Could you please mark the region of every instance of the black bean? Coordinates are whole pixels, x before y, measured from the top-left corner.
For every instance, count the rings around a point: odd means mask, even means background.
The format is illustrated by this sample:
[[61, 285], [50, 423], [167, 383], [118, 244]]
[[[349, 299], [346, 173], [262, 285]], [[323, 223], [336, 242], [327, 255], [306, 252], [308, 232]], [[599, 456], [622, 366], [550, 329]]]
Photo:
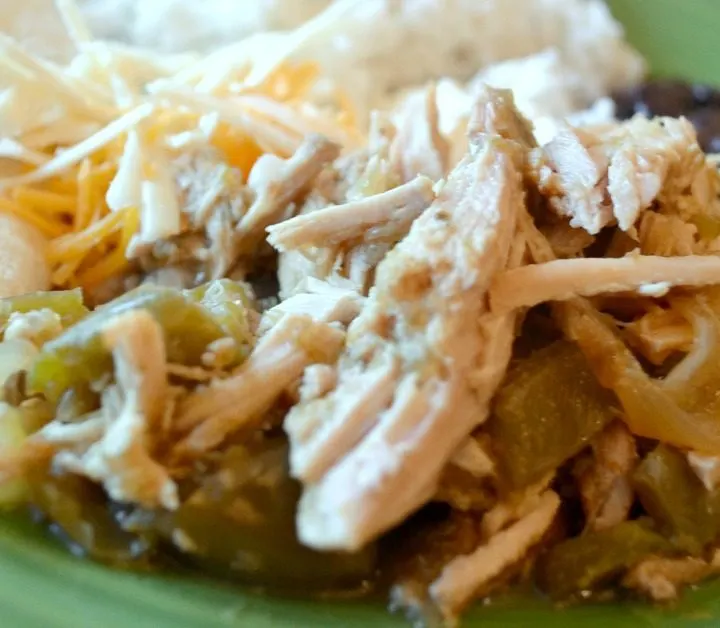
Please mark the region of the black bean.
[[695, 103], [692, 88], [686, 81], [663, 79], [648, 82], [640, 88], [639, 98], [636, 104], [636, 113], [642, 113], [650, 117], [657, 116], [665, 116], [678, 117], [686, 114], [694, 108]]
[[704, 151], [711, 153], [716, 153], [720, 152], [720, 107], [712, 107], [708, 106], [695, 110], [689, 117], [697, 132], [699, 142]]
[[676, 79], [660, 79], [649, 81], [637, 87], [613, 94], [616, 107], [616, 116], [620, 119], [627, 119], [639, 113], [651, 118], [657, 116], [688, 117], [697, 130], [699, 143], [706, 152], [720, 153], [720, 88], [698, 83], [694, 84]]
[[695, 105], [700, 107], [710, 105], [720, 106], [720, 91], [713, 87], [705, 84], [694, 84], [692, 87], [693, 96]]
[[639, 93], [638, 90], [625, 90], [620, 92], [616, 92], [612, 97], [615, 104], [615, 115], [618, 119], [623, 120], [631, 118], [636, 112], [635, 108]]
[[641, 114], [648, 117], [663, 116], [677, 117], [682, 115], [686, 115], [696, 107], [694, 92], [690, 84], [680, 80], [660, 79], [647, 82], [637, 87], [620, 92], [613, 95], [616, 106], [616, 116], [620, 119], [627, 119], [636, 114]]

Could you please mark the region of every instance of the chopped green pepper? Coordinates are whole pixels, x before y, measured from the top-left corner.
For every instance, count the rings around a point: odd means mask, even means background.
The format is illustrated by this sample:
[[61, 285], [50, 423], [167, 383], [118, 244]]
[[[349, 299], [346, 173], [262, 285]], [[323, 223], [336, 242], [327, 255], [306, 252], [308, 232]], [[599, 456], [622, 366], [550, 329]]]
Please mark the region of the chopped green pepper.
[[433, 501], [449, 503], [456, 510], [482, 512], [487, 510], [495, 504], [497, 497], [490, 483], [478, 477], [472, 473], [451, 463], [442, 472]]
[[0, 326], [5, 327], [12, 313], [26, 313], [43, 309], [49, 309], [60, 316], [63, 327], [66, 328], [83, 319], [90, 312], [84, 305], [82, 292], [80, 288], [72, 290], [47, 292], [36, 292], [18, 296], [4, 298], [0, 299]]
[[99, 394], [91, 390], [89, 386], [85, 385], [78, 385], [67, 390], [63, 393], [57, 405], [55, 416], [58, 420], [64, 422], [71, 421], [80, 417], [99, 408], [100, 404], [100, 398]]
[[611, 583], [614, 579], [646, 557], [654, 554], [672, 552], [672, 545], [643, 521], [626, 521], [611, 528], [577, 537], [562, 542], [550, 549], [541, 559], [538, 565], [537, 580], [541, 589], [555, 600], [567, 600], [577, 595], [600, 588]]
[[[23, 424], [23, 417], [19, 410], [4, 403], [0, 402], [0, 456], [10, 456], [21, 448], [27, 437], [27, 433]], [[28, 485], [24, 478], [13, 477], [9, 479], [0, 479], [0, 508], [12, 508], [26, 500], [28, 493]]]
[[184, 291], [191, 301], [199, 303], [208, 310], [210, 314], [225, 332], [227, 336], [233, 338], [245, 355], [253, 342], [253, 335], [249, 321], [248, 312], [252, 311], [252, 299], [249, 291], [249, 287], [244, 284], [227, 279], [214, 280], [190, 290]]
[[195, 564], [216, 573], [257, 584], [285, 588], [300, 587], [312, 591], [357, 587], [373, 574], [376, 551], [371, 547], [357, 553], [320, 553], [300, 544], [295, 534], [295, 510], [301, 487], [287, 474], [287, 446], [284, 440], [274, 438], [231, 448], [220, 461], [217, 472], [202, 480], [198, 489], [173, 513], [169, 513], [161, 527], [179, 548], [191, 556]]
[[19, 393], [17, 387], [18, 383], [17, 378], [19, 373], [23, 372], [32, 365], [37, 356], [39, 351], [33, 343], [23, 338], [17, 338], [0, 341], [0, 397], [12, 403], [16, 402], [12, 397]]
[[720, 491], [709, 492], [692, 470], [683, 455], [679, 452], [665, 445], [660, 445], [645, 458], [636, 470], [633, 476], [634, 487], [645, 510], [655, 521], [663, 532], [672, 540], [675, 545], [692, 553], [698, 553], [708, 544], [716, 539], [720, 532]]
[[112, 373], [112, 358], [103, 344], [101, 333], [104, 326], [114, 316], [134, 309], [143, 309], [152, 314], [163, 329], [168, 360], [183, 364], [196, 365], [201, 363], [201, 358], [209, 343], [226, 336], [225, 332], [202, 305], [192, 302], [177, 290], [147, 286], [142, 286], [101, 307], [54, 339], [45, 344], [28, 372], [28, 388], [31, 392], [44, 394], [48, 399], [56, 403], [65, 391], [71, 388], [102, 381]]
[[696, 226], [701, 239], [706, 240], [713, 240], [719, 236], [720, 236], [720, 220], [718, 217], [703, 213], [697, 213], [689, 221]]
[[72, 474], [53, 475], [48, 469], [37, 469], [28, 480], [31, 491], [30, 503], [46, 517], [53, 532], [69, 545], [72, 550], [114, 565], [125, 566], [131, 563], [135, 566], [140, 566], [151, 548], [151, 543], [143, 537], [123, 530], [113, 515], [110, 505], [101, 488], [82, 477]]
[[559, 341], [537, 351], [514, 367], [498, 393], [493, 415], [488, 425], [499, 461], [512, 488], [522, 488], [540, 480], [543, 476], [580, 451], [615, 415], [615, 397], [601, 386], [592, 373], [582, 352], [571, 342]]
[[27, 434], [33, 434], [56, 417], [55, 406], [46, 400], [39, 397], [36, 397], [25, 401], [18, 408], [22, 418], [22, 426]]

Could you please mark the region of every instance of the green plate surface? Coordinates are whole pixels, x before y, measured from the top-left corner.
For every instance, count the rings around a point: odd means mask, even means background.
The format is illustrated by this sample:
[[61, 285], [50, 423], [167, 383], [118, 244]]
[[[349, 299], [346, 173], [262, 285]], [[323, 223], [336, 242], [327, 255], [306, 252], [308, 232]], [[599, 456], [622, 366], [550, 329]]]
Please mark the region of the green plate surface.
[[[401, 619], [388, 616], [380, 604], [341, 602], [314, 603], [256, 596], [228, 586], [182, 579], [118, 572], [72, 557], [39, 530], [12, 516], [0, 518], [0, 628], [214, 628], [233, 626], [247, 628], [334, 628], [399, 627], [406, 625]], [[610, 0], [616, 15], [625, 23], [631, 41], [647, 56], [655, 73], [682, 76], [720, 84], [720, 44], [720, 0]], [[559, 611], [540, 601], [526, 601], [474, 609], [462, 624], [468, 628], [558, 628], [580, 626], [587, 628], [707, 628], [720, 626], [720, 581], [688, 593], [676, 608], [659, 609], [639, 604], [585, 607]]]
[[720, 85], [720, 41], [718, 37], [720, 30], [720, 2], [716, 0], [607, 0], [615, 15], [624, 23], [629, 39], [644, 55], [649, 61], [653, 72], [659, 75], [679, 76]]

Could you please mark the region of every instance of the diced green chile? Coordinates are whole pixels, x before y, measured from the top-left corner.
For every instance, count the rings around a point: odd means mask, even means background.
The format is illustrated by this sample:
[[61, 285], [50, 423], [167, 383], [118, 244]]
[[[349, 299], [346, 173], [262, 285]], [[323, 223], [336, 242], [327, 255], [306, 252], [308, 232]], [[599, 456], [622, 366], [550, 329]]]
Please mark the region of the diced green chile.
[[321, 553], [300, 545], [295, 532], [295, 510], [301, 487], [287, 473], [287, 446], [284, 440], [273, 439], [231, 448], [221, 460], [217, 471], [202, 481], [198, 489], [173, 513], [167, 513], [157, 521], [160, 531], [190, 555], [196, 566], [217, 574], [260, 585], [310, 591], [356, 588], [373, 575], [375, 564], [375, 550], [373, 546], [356, 553]]
[[49, 422], [55, 418], [56, 414], [54, 405], [42, 398], [37, 397], [26, 401], [18, 408], [22, 416], [23, 427], [28, 434], [32, 434], [40, 429]]
[[80, 288], [72, 290], [47, 292], [37, 292], [0, 299], [0, 326], [5, 327], [12, 313], [26, 313], [47, 308], [59, 315], [64, 328], [71, 326], [84, 318], [90, 312], [84, 305], [82, 292]]
[[247, 353], [253, 341], [253, 336], [248, 315], [253, 307], [251, 295], [249, 289], [245, 284], [226, 279], [218, 279], [207, 283], [185, 292], [189, 299], [202, 305], [222, 328], [227, 335], [235, 340], [243, 353]]
[[[0, 457], [10, 457], [22, 451], [26, 441], [28, 433], [25, 429], [22, 415], [19, 410], [4, 403], [0, 403]], [[12, 509], [25, 502], [28, 495], [28, 483], [24, 477], [0, 477], [0, 510], [7, 508]]]
[[146, 561], [153, 544], [146, 538], [123, 530], [114, 517], [106, 497], [101, 488], [80, 476], [70, 474], [54, 475], [47, 470], [39, 470], [28, 480], [31, 491], [30, 503], [49, 521], [51, 531], [67, 544], [72, 551], [116, 566], [150, 566]]
[[717, 217], [705, 213], [701, 214], [697, 214], [689, 221], [697, 227], [698, 235], [704, 240], [712, 240], [720, 236], [720, 221]]
[[60, 398], [56, 408], [55, 417], [62, 422], [71, 421], [100, 408], [100, 395], [90, 389], [89, 385], [79, 385], [65, 391]]
[[449, 503], [454, 509], [462, 511], [471, 511], [482, 512], [491, 508], [497, 501], [496, 491], [489, 481], [484, 481], [472, 473], [456, 465], [452, 464], [446, 466], [442, 473], [433, 501]]
[[163, 329], [168, 360], [183, 364], [196, 365], [201, 363], [201, 358], [209, 343], [226, 336], [225, 332], [202, 305], [192, 302], [181, 293], [173, 289], [144, 286], [130, 292], [98, 309], [56, 338], [45, 344], [28, 373], [28, 389], [34, 393], [41, 393], [56, 403], [67, 389], [103, 380], [112, 372], [112, 357], [103, 344], [101, 332], [105, 324], [116, 315], [132, 310], [143, 309], [151, 313]]
[[646, 512], [655, 520], [660, 530], [670, 538], [675, 545], [692, 553], [697, 553], [720, 536], [720, 491], [708, 491], [690, 467], [684, 455], [665, 445], [660, 445], [645, 458], [636, 470], [633, 476], [634, 488]]
[[583, 354], [574, 344], [566, 341], [558, 341], [552, 345], [537, 351], [514, 367], [498, 393], [493, 415], [488, 425], [500, 464], [512, 488], [521, 488], [532, 484], [576, 454], [615, 416], [614, 406], [618, 405], [612, 393], [601, 387], [592, 373]]
[[612, 584], [614, 580], [643, 559], [651, 555], [673, 552], [673, 546], [644, 521], [626, 521], [608, 529], [569, 539], [551, 548], [538, 562], [537, 581], [541, 589], [555, 600], [564, 601], [586, 591], [593, 591]]

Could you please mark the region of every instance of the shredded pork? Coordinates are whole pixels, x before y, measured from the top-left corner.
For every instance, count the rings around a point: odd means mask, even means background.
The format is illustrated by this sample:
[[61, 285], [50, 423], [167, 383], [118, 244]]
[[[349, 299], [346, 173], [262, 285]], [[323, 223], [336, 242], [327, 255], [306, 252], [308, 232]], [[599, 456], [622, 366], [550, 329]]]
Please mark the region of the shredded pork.
[[[278, 256], [278, 275], [281, 297], [286, 298], [299, 291], [305, 277], [315, 277], [334, 282], [348, 280], [360, 294], [366, 294], [374, 281], [376, 267], [395, 243], [406, 235], [413, 219], [423, 211], [434, 197], [427, 177], [416, 177], [404, 185], [390, 159], [390, 147], [395, 135], [395, 126], [378, 114], [373, 116], [367, 148], [339, 158], [319, 176], [314, 190], [310, 193], [294, 219], [271, 228], [269, 241], [281, 250], [290, 248]], [[288, 246], [282, 241], [285, 236], [292, 238]], [[302, 248], [294, 248], [293, 239]]]
[[627, 342], [653, 364], [661, 365], [673, 354], [687, 352], [691, 349], [694, 338], [693, 329], [689, 322], [673, 309], [666, 309], [655, 305], [639, 318], [623, 326]]
[[581, 461], [580, 467], [576, 472], [586, 518], [586, 527], [591, 530], [602, 530], [610, 528], [627, 519], [634, 497], [630, 475], [638, 459], [635, 440], [623, 423], [616, 421], [603, 431], [593, 444], [593, 451], [591, 459]]
[[447, 172], [449, 156], [449, 149], [447, 141], [440, 132], [438, 126], [438, 111], [436, 85], [432, 84], [425, 89], [409, 95], [402, 104], [394, 119], [397, 130], [391, 143], [389, 156], [393, 167], [397, 170], [402, 181], [409, 181], [419, 175], [424, 175], [435, 181], [444, 178]]
[[451, 460], [451, 463], [466, 471], [472, 475], [479, 478], [495, 475], [496, 471], [495, 464], [488, 450], [489, 446], [480, 442], [475, 437], [468, 437], [461, 445], [455, 453]]
[[445, 567], [440, 576], [430, 587], [430, 594], [433, 601], [447, 620], [452, 621], [473, 598], [483, 586], [502, 574], [504, 570], [520, 561], [534, 545], [540, 542], [554, 520], [560, 501], [559, 497], [553, 491], [547, 491], [538, 500], [536, 508], [512, 525], [494, 536], [485, 544], [480, 546], [472, 554], [457, 557]]
[[262, 156], [255, 165], [249, 176], [248, 185], [254, 195], [254, 200], [237, 226], [235, 236], [235, 244], [241, 252], [250, 253], [263, 238], [265, 229], [270, 225], [281, 220], [289, 204], [296, 200], [309, 186], [325, 165], [333, 161], [339, 155], [339, 146], [321, 136], [312, 135], [307, 138], [290, 159], [284, 161], [272, 155]]
[[[138, 520], [157, 516], [166, 523], [180, 506], [208, 506], [184, 495], [196, 480], [218, 516], [264, 518], [234, 481], [267, 489], [276, 481], [299, 488], [302, 496], [271, 492], [298, 535], [279, 539], [323, 551], [360, 552], [382, 537], [381, 560], [399, 558], [388, 570], [393, 605], [451, 624], [473, 599], [493, 593], [506, 583], [540, 572], [559, 542], [591, 543], [621, 525], [659, 549], [615, 566], [613, 548], [586, 572], [613, 567], [598, 580], [638, 591], [655, 600], [675, 599], [680, 587], [718, 573], [718, 556], [681, 554], [662, 545], [667, 523], [647, 504], [655, 487], [634, 488], [634, 473], [650, 453], [674, 455], [696, 490], [714, 494], [720, 484], [720, 439], [714, 426], [718, 297], [709, 287], [720, 283], [720, 176], [685, 119], [632, 120], [579, 129], [562, 123], [550, 143], [538, 147], [531, 125], [517, 112], [511, 92], [478, 85], [463, 140], [441, 134], [436, 85], [412, 93], [391, 117], [375, 111], [365, 146], [344, 122], [338, 127], [297, 103], [314, 82], [314, 68], [279, 69], [252, 70], [258, 84], [220, 80], [240, 72], [226, 67], [183, 92], [161, 82], [148, 87], [149, 99], [116, 120], [110, 134], [125, 146], [115, 172], [94, 171], [91, 152], [77, 168], [79, 190], [85, 177], [109, 176], [107, 235], [83, 249], [97, 222], [79, 211], [61, 222], [61, 271], [74, 282], [75, 255], [120, 264], [118, 273], [88, 287], [96, 302], [142, 282], [141, 300], [87, 316], [88, 328], [67, 330], [63, 305], [26, 311], [23, 300], [6, 308], [0, 356], [16, 356], [4, 384], [1, 430], [15, 417], [21, 444], [8, 456], [0, 437], [0, 480], [16, 479], [34, 464], [43, 472], [76, 474], [103, 487], [113, 514], [116, 503]], [[32, 367], [89, 348], [107, 363], [101, 374], [53, 401]], [[553, 362], [524, 361], [558, 340], [590, 369], [575, 408], [553, 414], [554, 397], [570, 381], [554, 379]], [[553, 382], [538, 402], [503, 408], [493, 400], [519, 384], [507, 371], [516, 365]], [[165, 324], [157, 285], [193, 311], [203, 343], [184, 351], [194, 329]], [[182, 104], [181, 116], [199, 117], [196, 127], [159, 139], [160, 120], [137, 124], [161, 104]], [[203, 536], [176, 527], [168, 536], [187, 554], [202, 553]], [[266, 445], [279, 453], [271, 470], [252, 457]], [[67, 180], [49, 178], [41, 171], [19, 181], [66, 186]], [[533, 438], [537, 461], [510, 446]], [[518, 441], [504, 439], [500, 422], [516, 422]], [[68, 200], [42, 189], [30, 192], [57, 204]], [[96, 188], [85, 188], [77, 202], [87, 210]], [[232, 281], [252, 283], [259, 298], [251, 298]], [[57, 175], [67, 150], [47, 160]], [[614, 401], [598, 418], [583, 410]], [[570, 559], [593, 562], [593, 552], [578, 551]], [[221, 277], [206, 291], [185, 289]], [[277, 511], [266, 521], [274, 538]], [[513, 461], [528, 472], [514, 477]], [[229, 567], [244, 569], [238, 554]], [[657, 416], [642, 414], [645, 401]], [[652, 529], [636, 519], [656, 519]], [[706, 551], [718, 540], [701, 539]], [[75, 223], [90, 220], [89, 232]]]
[[[100, 437], [80, 453], [70, 450], [62, 450], [55, 455], [54, 463], [59, 468], [83, 475], [103, 485], [109, 496], [121, 503], [136, 503], [149, 508], [163, 507], [171, 510], [179, 506], [177, 488], [166, 469], [152, 458], [152, 438], [160, 429], [168, 397], [165, 352], [162, 331], [151, 315], [143, 311], [132, 311], [108, 321], [103, 330], [103, 342], [113, 353], [116, 383], [104, 391], [100, 418], [89, 425], [90, 433]], [[89, 440], [87, 431], [78, 427], [80, 442]], [[69, 437], [68, 429], [57, 428]]]
[[629, 588], [634, 589], [656, 601], [667, 601], [677, 599], [679, 588], [685, 585], [697, 583], [711, 575], [720, 573], [720, 554], [716, 550], [710, 560], [704, 560], [700, 558], [689, 557], [676, 559], [659, 557], [646, 559], [632, 569], [624, 578], [623, 585]]
[[330, 207], [299, 216], [270, 227], [268, 241], [280, 252], [308, 246], [336, 246], [344, 242], [359, 239], [367, 243], [377, 240], [402, 237], [408, 230], [411, 224], [430, 204], [434, 198], [432, 181], [426, 177], [419, 176], [409, 182], [393, 189], [359, 200], [341, 205]]
[[306, 486], [298, 511], [299, 538], [313, 547], [355, 549], [405, 517], [433, 495], [440, 471], [465, 436], [487, 416], [488, 403], [505, 365], [487, 359], [487, 351], [494, 359], [496, 351], [508, 358], [514, 331], [490, 319], [478, 330], [475, 321], [485, 313], [484, 294], [494, 274], [508, 264], [518, 215], [523, 203], [520, 176], [516, 166], [519, 145], [497, 137], [477, 138], [476, 150], [455, 168], [433, 205], [414, 223], [409, 234], [391, 251], [378, 268], [375, 288], [357, 319], [349, 326], [347, 346], [338, 364], [338, 387], [318, 399], [304, 399], [289, 413], [285, 425], [292, 444], [291, 470]]
[[219, 278], [225, 276], [235, 263], [237, 255], [232, 236], [234, 226], [241, 218], [247, 209], [248, 195], [242, 184], [242, 173], [228, 166], [219, 151], [210, 150], [206, 147], [192, 151], [182, 151], [174, 162], [176, 186], [179, 188], [182, 210], [187, 215], [194, 230], [204, 229], [208, 244], [194, 255], [210, 263], [207, 273], [210, 278]]
[[720, 258], [713, 256], [660, 257], [631, 255], [621, 259], [595, 258], [558, 260], [511, 269], [499, 275], [494, 281], [490, 297], [493, 310], [499, 312], [511, 311], [517, 308], [533, 306], [543, 302], [568, 300], [575, 296], [591, 296], [605, 293], [634, 291], [649, 286], [656, 286], [661, 297], [673, 286], [704, 286], [716, 284], [720, 275]]
[[275, 306], [264, 313], [259, 325], [258, 334], [262, 336], [286, 316], [291, 315], [307, 315], [317, 320], [327, 322], [338, 322], [346, 326], [359, 314], [365, 299], [352, 288], [341, 285], [333, 285], [327, 282], [307, 277], [303, 283], [303, 291], [298, 293]]
[[265, 335], [236, 375], [230, 378], [213, 382], [208, 387], [199, 389], [187, 397], [179, 407], [176, 422], [178, 431], [190, 433], [176, 446], [180, 455], [184, 452], [196, 455], [216, 447], [231, 434], [243, 428], [257, 427], [266, 413], [285, 389], [301, 376], [305, 368], [314, 362], [333, 361], [342, 345], [344, 334], [341, 330], [324, 322], [315, 321], [308, 315], [292, 314], [286, 316]]
[[686, 120], [667, 118], [648, 120], [639, 116], [621, 125], [583, 130], [565, 126], [546, 146], [535, 150], [531, 160], [533, 176], [541, 192], [548, 197], [550, 205], [559, 215], [569, 217], [571, 226], [583, 228], [591, 234], [596, 234], [604, 227], [615, 222], [622, 231], [633, 232], [640, 216], [655, 204], [659, 210], [679, 214], [683, 219], [708, 210], [698, 206], [704, 202], [718, 203], [708, 191], [715, 185], [710, 167], [705, 161], [692, 125]]
[[497, 503], [482, 516], [481, 531], [484, 538], [488, 539], [496, 535], [511, 523], [523, 518], [537, 507], [540, 499], [554, 478], [554, 474], [549, 474], [540, 481], [521, 490], [510, 494], [502, 500]]

